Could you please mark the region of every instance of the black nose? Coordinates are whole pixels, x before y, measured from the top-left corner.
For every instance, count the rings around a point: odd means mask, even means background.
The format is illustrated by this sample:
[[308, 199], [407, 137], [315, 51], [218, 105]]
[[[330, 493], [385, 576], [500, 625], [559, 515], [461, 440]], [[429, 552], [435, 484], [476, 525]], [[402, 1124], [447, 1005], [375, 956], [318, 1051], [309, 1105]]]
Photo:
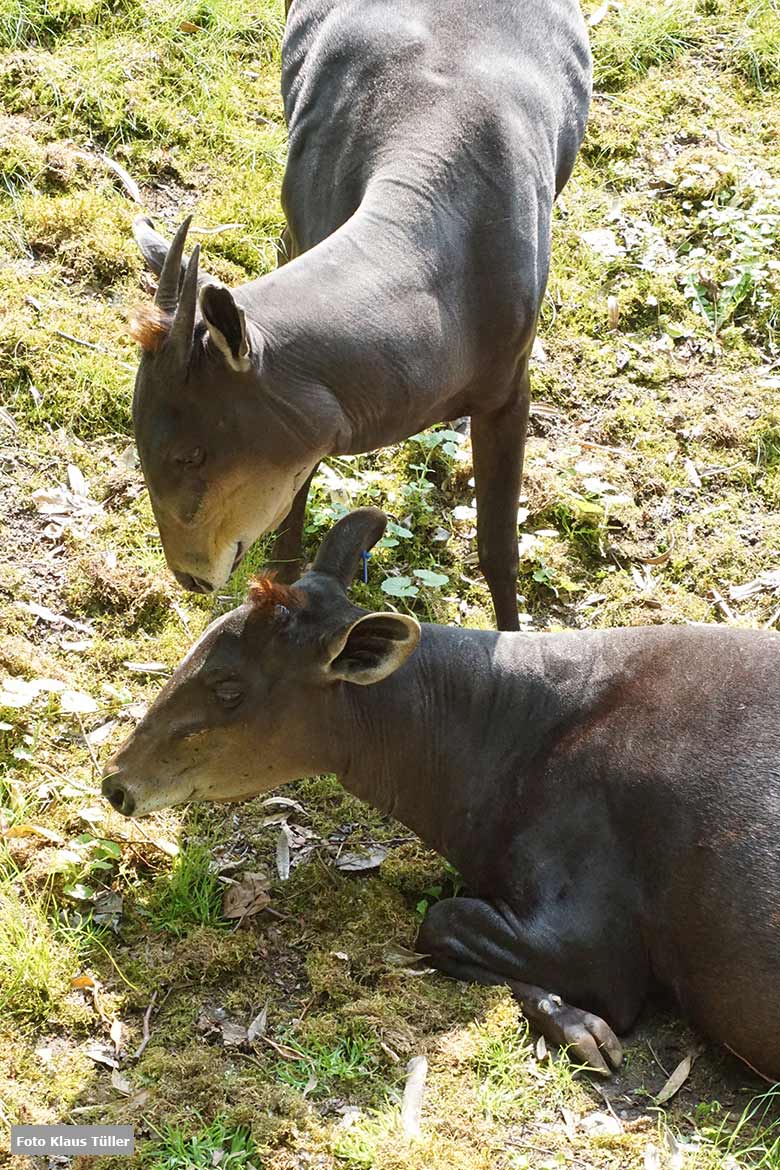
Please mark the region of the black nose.
[[126, 816], [132, 816], [135, 808], [135, 799], [120, 782], [113, 778], [107, 778], [102, 784], [102, 793], [115, 810]]
[[214, 586], [207, 580], [174, 570], [174, 575], [179, 584], [189, 591], [206, 594], [214, 591]]

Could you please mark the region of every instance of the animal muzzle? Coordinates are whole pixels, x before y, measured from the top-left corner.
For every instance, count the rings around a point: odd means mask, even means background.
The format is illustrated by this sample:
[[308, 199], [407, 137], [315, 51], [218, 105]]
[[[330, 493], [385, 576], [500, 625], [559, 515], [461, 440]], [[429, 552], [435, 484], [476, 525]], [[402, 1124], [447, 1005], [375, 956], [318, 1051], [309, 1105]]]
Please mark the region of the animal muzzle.
[[209, 580], [176, 570], [173, 570], [173, 574], [179, 584], [188, 591], [197, 593], [206, 594], [214, 592], [215, 587]]
[[120, 778], [115, 775], [105, 777], [102, 786], [102, 793], [115, 810], [128, 817], [132, 816], [135, 810], [136, 804], [135, 798]]
[[172, 569], [173, 574], [179, 584], [188, 591], [203, 594], [208, 594], [213, 592], [222, 585], [227, 578], [234, 572], [243, 558], [247, 545], [244, 541], [237, 541], [233, 547], [233, 559], [226, 574], [223, 566], [221, 575], [217, 570], [213, 575], [216, 580], [203, 576], [196, 575], [176, 569]]

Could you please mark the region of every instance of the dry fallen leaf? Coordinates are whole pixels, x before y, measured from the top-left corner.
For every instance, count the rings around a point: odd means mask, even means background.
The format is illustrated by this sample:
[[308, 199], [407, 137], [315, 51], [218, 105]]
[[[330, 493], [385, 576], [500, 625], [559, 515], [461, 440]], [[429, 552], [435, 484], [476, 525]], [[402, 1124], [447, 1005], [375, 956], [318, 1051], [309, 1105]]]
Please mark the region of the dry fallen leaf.
[[90, 635], [94, 633], [93, 628], [85, 623], [76, 621], [54, 611], [47, 607], [35, 602], [16, 601], [16, 606], [45, 622], [56, 626], [61, 625]]
[[603, 259], [609, 261], [625, 255], [625, 248], [620, 244], [614, 231], [610, 229], [594, 229], [579, 233], [580, 239]]
[[18, 838], [30, 836], [37, 836], [56, 844], [62, 844], [64, 839], [60, 834], [53, 830], [31, 823], [23, 823], [14, 825], [3, 831], [2, 835], [7, 838]]
[[399, 944], [391, 944], [385, 950], [383, 956], [384, 961], [387, 966], [395, 968], [404, 968], [413, 966], [430, 957], [424, 954], [418, 953]]
[[683, 465], [689, 482], [693, 487], [698, 488], [702, 487], [702, 481], [699, 473], [693, 461], [689, 458], [685, 458], [683, 461]]
[[264, 807], [271, 807], [285, 809], [293, 809], [306, 816], [304, 807], [297, 801], [291, 798], [276, 796], [261, 801]]
[[226, 1020], [220, 1024], [220, 1028], [223, 1044], [226, 1048], [233, 1047], [239, 1047], [247, 1042], [247, 1029], [241, 1025], [234, 1022]]
[[580, 1128], [590, 1136], [618, 1136], [624, 1132], [623, 1125], [616, 1116], [595, 1110], [581, 1119]]
[[113, 1068], [111, 1076], [111, 1084], [116, 1090], [126, 1096], [132, 1095], [132, 1086], [128, 1078], [116, 1068]]
[[85, 1054], [96, 1063], [103, 1064], [110, 1068], [115, 1069], [119, 1066], [115, 1058], [112, 1050], [108, 1045], [96, 1043], [92, 1043], [85, 1048]]
[[91, 731], [85, 737], [89, 745], [93, 747], [102, 745], [111, 735], [116, 727], [119, 725], [117, 720], [109, 720]]
[[77, 812], [78, 817], [90, 825], [96, 825], [101, 823], [105, 818], [106, 810], [98, 806], [89, 806], [79, 809]]
[[263, 1036], [259, 1038], [274, 1050], [278, 1055], [284, 1059], [294, 1061], [300, 1061], [302, 1057], [302, 1053], [283, 1044], [278, 1043], [267, 1036]]
[[109, 1035], [114, 1045], [115, 1053], [118, 1057], [121, 1046], [123, 1029], [121, 1021], [115, 1017], [111, 1023]]
[[72, 464], [67, 468], [68, 481], [71, 492], [78, 496], [88, 497], [89, 493], [89, 488], [86, 480], [80, 469], [76, 466]]
[[230, 919], [241, 919], [258, 913], [266, 908], [270, 903], [271, 899], [268, 893], [268, 882], [265, 874], [254, 872], [245, 872], [238, 881], [228, 887], [223, 897], [222, 912], [224, 917]]
[[147, 1089], [142, 1089], [131, 1096], [124, 1104], [124, 1110], [136, 1108], [140, 1108], [146, 1105], [151, 1095], [151, 1090]]
[[145, 839], [151, 844], [169, 857], [174, 858], [178, 856], [180, 852], [180, 848], [177, 843], [166, 840], [162, 838], [147, 836]]
[[277, 869], [280, 880], [285, 881], [289, 878], [291, 861], [290, 848], [290, 831], [288, 825], [282, 824], [276, 845], [276, 861]]
[[657, 1147], [652, 1143], [648, 1143], [644, 1151], [643, 1166], [644, 1170], [660, 1170], [660, 1153]]
[[603, 21], [610, 11], [616, 11], [620, 9], [621, 5], [613, 0], [605, 0], [588, 18], [587, 23], [590, 28], [595, 28]]
[[564, 1124], [565, 1129], [567, 1136], [571, 1142], [575, 1142], [577, 1137], [577, 1116], [568, 1108], [561, 1106], [560, 1109]]
[[388, 855], [388, 849], [382, 846], [376, 846], [365, 852], [344, 852], [335, 861], [336, 868], [345, 872], [358, 872], [378, 868]]
[[269, 1006], [267, 1002], [262, 1010], [250, 1023], [247, 1028], [247, 1040], [251, 1045], [256, 1040], [264, 1036], [267, 1028], [268, 1008]]
[[690, 1050], [674, 1070], [654, 1100], [657, 1105], [662, 1105], [668, 1102], [681, 1089], [688, 1077], [696, 1060], [703, 1050], [699, 1048]]
[[92, 697], [84, 692], [65, 690], [60, 694], [60, 703], [61, 709], [64, 713], [77, 714], [91, 714], [98, 710], [98, 704]]
[[75, 989], [95, 989], [99, 987], [99, 983], [94, 978], [88, 974], [83, 974], [75, 977], [71, 980], [71, 987]]

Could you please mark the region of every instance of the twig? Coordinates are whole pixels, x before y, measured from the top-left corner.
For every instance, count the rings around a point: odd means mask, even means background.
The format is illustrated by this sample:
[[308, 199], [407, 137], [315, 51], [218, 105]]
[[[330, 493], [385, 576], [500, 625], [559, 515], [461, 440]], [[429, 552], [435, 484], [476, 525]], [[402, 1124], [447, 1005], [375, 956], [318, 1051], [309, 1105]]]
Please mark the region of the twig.
[[597, 443], [574, 436], [573, 439], [574, 443], [586, 449], [591, 449], [616, 453], [628, 457], [632, 456], [634, 453], [626, 449]]
[[75, 151], [76, 157], [91, 162], [100, 161], [118, 177], [125, 191], [132, 200], [140, 206], [144, 205], [139, 187], [124, 167], [104, 152], [96, 157], [84, 151]]
[[73, 343], [89, 349], [97, 351], [108, 352], [102, 345], [90, 341], [73, 335], [59, 329], [53, 328], [48, 331], [56, 336], [60, 337]]
[[65, 783], [77, 790], [80, 791], [93, 798], [97, 798], [100, 795], [94, 789], [63, 775], [51, 766], [44, 762], [35, 759], [31, 762], [35, 768], [44, 772], [49, 775], [60, 783]]
[[307, 1000], [299, 1017], [299, 1020], [302, 1021], [305, 1017], [310, 1009], [316, 1001], [316, 993]]
[[142, 206], [143, 206], [143, 201], [139, 187], [124, 167], [104, 152], [100, 155], [101, 160], [119, 179], [126, 192], [133, 201]]
[[774, 1080], [760, 1071], [743, 1056], [740, 1054], [724, 1041], [725, 1047], [738, 1059], [743, 1063], [758, 1077], [762, 1080], [770, 1084], [774, 1084]]
[[109, 951], [97, 937], [92, 937], [91, 943], [97, 946], [106, 956], [123, 982], [134, 991], [138, 992], [140, 989], [127, 978]]
[[227, 231], [245, 228], [245, 224], [241, 223], [226, 223], [217, 225], [210, 227], [204, 227], [192, 226], [190, 229], [190, 234], [196, 234], [208, 236], [218, 234]]
[[419, 1055], [411, 1058], [407, 1065], [407, 1078], [404, 1090], [401, 1111], [401, 1123], [403, 1131], [408, 1138], [419, 1138], [423, 1096], [428, 1069], [428, 1063], [425, 1055]]
[[152, 995], [150, 1002], [145, 1012], [143, 1020], [143, 1038], [138, 1048], [134, 1054], [134, 1059], [139, 1059], [149, 1042], [151, 1034], [150, 1029], [150, 1019], [157, 997], [157, 990], [155, 990]]
[[771, 629], [780, 618], [780, 608], [778, 608], [772, 615], [766, 623], [764, 627], [767, 630]]
[[74, 344], [111, 356], [115, 360], [124, 368], [130, 370], [134, 370], [135, 366], [119, 359], [107, 348], [99, 343], [91, 342], [55, 328], [48, 328], [47, 331], [52, 335], [57, 336]]
[[602, 1086], [594, 1082], [593, 1087], [602, 1099], [611, 1115], [618, 1124], [623, 1131], [624, 1126], [619, 1116], [618, 1116], [606, 1091]]
[[88, 750], [92, 763], [96, 777], [100, 778], [101, 771], [93, 748], [88, 739], [80, 713], [76, 713], [77, 720], [86, 746]]
[[321, 855], [321, 854], [318, 848], [315, 852], [316, 859], [326, 877], [334, 887], [338, 886], [338, 881], [331, 869], [325, 862]]
[[724, 598], [717, 588], [713, 587], [708, 591], [707, 598], [711, 603], [721, 610], [728, 621], [732, 622], [736, 621], [734, 615]]
[[0, 407], [0, 421], [8, 427], [12, 432], [18, 432], [19, 428], [15, 420], [9, 411], [4, 407]]
[[[148, 834], [138, 820], [131, 818], [134, 828], [151, 844], [160, 851], [169, 856], [173, 856], [169, 848], [167, 848]], [[176, 848], [178, 852], [178, 846]]]
[[257, 1037], [276, 1051], [278, 1055], [287, 1060], [298, 1060], [305, 1059], [304, 1054], [288, 1046], [276, 1042], [266, 1035]]
[[650, 1041], [648, 1039], [647, 1045], [656, 1063], [664, 1074], [667, 1080], [670, 1074], [662, 1063], [656, 1053]]

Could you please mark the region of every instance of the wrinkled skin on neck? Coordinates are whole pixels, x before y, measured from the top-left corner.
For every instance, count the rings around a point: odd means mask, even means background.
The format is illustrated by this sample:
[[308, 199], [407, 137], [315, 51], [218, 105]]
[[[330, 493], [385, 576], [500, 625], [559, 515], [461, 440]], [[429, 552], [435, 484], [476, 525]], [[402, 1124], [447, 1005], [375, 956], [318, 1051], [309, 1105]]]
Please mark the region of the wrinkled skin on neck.
[[[297, 0], [291, 8], [282, 53], [282, 87], [290, 141], [282, 193], [289, 263], [236, 290], [211, 290], [196, 270], [200, 310], [208, 325], [210, 347], [221, 352], [224, 371], [201, 378], [196, 325], [195, 362], [189, 362], [190, 314], [176, 308], [182, 370], [157, 381], [169, 404], [184, 407], [180, 441], [200, 458], [205, 440], [222, 420], [232, 430], [220, 448], [225, 474], [211, 474], [207, 458], [193, 486], [157, 448], [162, 406], [139, 393], [136, 420], [141, 455], [169, 563], [185, 586], [203, 591], [220, 585], [246, 543], [274, 527], [292, 505], [294, 491], [322, 455], [373, 451], [441, 422], [472, 415], [480, 556], [502, 626], [516, 629], [516, 515], [529, 394], [528, 361], [547, 278], [553, 201], [568, 179], [585, 126], [590, 90], [590, 57], [586, 30], [577, 0], [503, 0], [475, 22], [473, 0], [413, 0], [357, 4], [352, 0]], [[168, 247], [145, 223], [139, 242], [152, 271], [159, 271]], [[181, 245], [157, 303], [169, 313], [177, 306]], [[244, 383], [255, 397], [256, 412], [233, 410]], [[298, 509], [288, 529], [297, 545]]]

